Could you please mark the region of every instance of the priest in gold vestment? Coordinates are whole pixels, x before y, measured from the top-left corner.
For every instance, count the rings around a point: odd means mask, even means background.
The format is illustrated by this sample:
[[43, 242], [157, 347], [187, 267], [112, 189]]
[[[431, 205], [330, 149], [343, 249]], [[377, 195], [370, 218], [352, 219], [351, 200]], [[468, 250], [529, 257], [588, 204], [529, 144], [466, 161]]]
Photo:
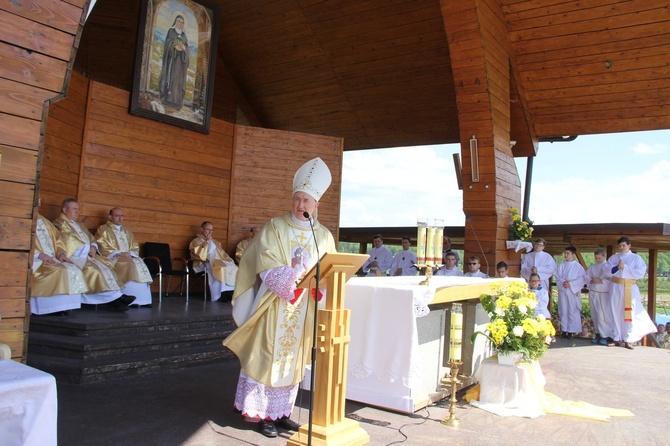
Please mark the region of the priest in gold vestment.
[[82, 304], [108, 304], [108, 308], [114, 310], [127, 310], [129, 304], [135, 300], [134, 296], [125, 295], [120, 291], [124, 286], [113, 269], [113, 265], [100, 255], [97, 250], [97, 243], [87, 228], [77, 221], [79, 217], [79, 206], [76, 200], [72, 198], [68, 198], [62, 203], [60, 216], [52, 222], [60, 230], [66, 249], [67, 255], [82, 270], [89, 292], [82, 295]]
[[149, 270], [139, 255], [139, 245], [134, 238], [133, 234], [127, 227], [123, 226], [124, 214], [122, 209], [116, 207], [109, 210], [108, 221], [97, 229], [95, 238], [101, 255], [107, 258], [114, 266], [115, 271], [121, 281], [126, 284], [121, 293], [137, 297], [132, 306], [151, 306], [152, 300], [150, 285], [153, 281]]
[[33, 243], [34, 248], [33, 271], [31, 282], [31, 296], [30, 301], [31, 313], [38, 315], [67, 312], [81, 307], [82, 293], [88, 291], [81, 271], [67, 256], [66, 250], [59, 231], [46, 218], [38, 214]]
[[235, 287], [235, 279], [237, 270], [237, 266], [222, 247], [221, 243], [212, 237], [214, 229], [213, 223], [206, 221], [201, 224], [200, 234], [189, 244], [190, 257], [193, 261], [193, 270], [197, 273], [207, 270], [207, 277], [212, 301], [230, 301]]
[[[233, 301], [233, 316], [238, 327], [223, 343], [239, 357], [241, 369], [234, 406], [249, 422], [258, 422], [260, 431], [264, 436], [277, 437], [277, 427], [295, 431], [300, 426], [290, 419], [298, 389], [298, 384], [303, 378], [312, 342], [314, 302], [306, 290], [296, 290], [296, 284], [318, 260], [318, 255], [337, 251], [332, 234], [314, 218], [320, 199], [331, 182], [330, 170], [319, 157], [304, 164], [294, 176], [292, 211], [272, 219], [264, 226], [245, 252], [241, 260]], [[315, 236], [310, 228], [310, 218], [313, 223]]]

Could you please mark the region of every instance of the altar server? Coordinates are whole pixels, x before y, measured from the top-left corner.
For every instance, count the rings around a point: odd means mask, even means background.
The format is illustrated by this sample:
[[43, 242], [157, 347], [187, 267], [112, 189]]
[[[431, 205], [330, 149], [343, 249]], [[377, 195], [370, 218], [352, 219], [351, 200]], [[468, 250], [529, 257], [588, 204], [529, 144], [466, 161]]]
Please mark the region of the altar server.
[[546, 289], [541, 286], [541, 281], [540, 276], [536, 273], [531, 273], [529, 280], [529, 290], [534, 293], [538, 302], [537, 306], [535, 308], [535, 316], [543, 315], [546, 319], [551, 319], [551, 314], [549, 308], [549, 295]]
[[457, 265], [458, 261], [458, 257], [454, 251], [450, 251], [445, 254], [443, 260], [445, 264], [438, 269], [433, 275], [440, 276], [463, 276], [463, 272], [459, 269]]
[[375, 234], [373, 237], [373, 247], [366, 252], [370, 257], [364, 264], [362, 267], [363, 271], [370, 277], [387, 275], [385, 274], [389, 269], [393, 260], [393, 256], [390, 250], [383, 245], [383, 237], [379, 234]]
[[[638, 341], [648, 334], [657, 332], [657, 327], [651, 320], [646, 310], [642, 304], [637, 280], [642, 279], [646, 273], [646, 264], [641, 257], [630, 250], [631, 242], [629, 238], [624, 236], [618, 239], [619, 253], [615, 254], [608, 259], [608, 264], [612, 277], [611, 297], [614, 325], [615, 340], [628, 349], [633, 349], [632, 344]], [[607, 345], [616, 345], [616, 343], [611, 343]]]
[[546, 243], [544, 239], [538, 238], [533, 243], [533, 252], [524, 255], [521, 266], [521, 276], [528, 282], [531, 273], [536, 273], [540, 276], [542, 283], [542, 287], [549, 291], [550, 282], [553, 275], [556, 270], [556, 263], [551, 255], [545, 252], [544, 251]]
[[410, 246], [411, 242], [409, 237], [403, 237], [401, 241], [402, 247], [403, 249], [396, 254], [390, 267], [390, 271], [393, 276], [413, 276], [417, 274], [418, 270], [415, 266], [417, 259], [416, 255], [410, 250]]
[[594, 251], [595, 263], [589, 266], [586, 272], [586, 279], [589, 290], [589, 302], [591, 315], [595, 336], [592, 342], [607, 345], [608, 341], [612, 342], [614, 336], [613, 325], [613, 316], [610, 291], [611, 287], [611, 268], [606, 260], [606, 252], [603, 248], [599, 248]]
[[[246, 421], [259, 423], [259, 432], [268, 437], [277, 437], [277, 427], [296, 431], [300, 426], [290, 419], [298, 389], [298, 384], [303, 378], [312, 343], [314, 301], [305, 290], [296, 290], [296, 284], [318, 260], [318, 255], [336, 251], [335, 241], [330, 231], [319, 223], [316, 217], [319, 201], [331, 183], [331, 174], [325, 163], [318, 157], [307, 162], [296, 172], [293, 182], [293, 201], [292, 210], [270, 220], [261, 230], [242, 256], [233, 299], [233, 316], [238, 327], [223, 343], [239, 357], [241, 369], [233, 408], [243, 415]], [[310, 218], [313, 225], [313, 233], [310, 227]]]
[[559, 265], [556, 271], [556, 280], [558, 292], [558, 311], [562, 333], [562, 337], [572, 339], [575, 334], [582, 332], [581, 310], [582, 306], [581, 301], [581, 292], [582, 288], [585, 284], [585, 271], [581, 264], [576, 261], [576, 248], [572, 246], [567, 246], [564, 251], [564, 257], [565, 261]]

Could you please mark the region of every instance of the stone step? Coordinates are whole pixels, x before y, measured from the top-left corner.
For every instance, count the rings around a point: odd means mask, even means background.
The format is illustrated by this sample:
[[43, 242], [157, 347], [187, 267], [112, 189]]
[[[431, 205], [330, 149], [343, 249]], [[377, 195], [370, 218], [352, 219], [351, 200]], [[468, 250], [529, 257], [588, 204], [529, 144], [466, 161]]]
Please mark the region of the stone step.
[[53, 333], [31, 332], [29, 339], [29, 352], [39, 354], [86, 360], [106, 356], [123, 355], [142, 351], [175, 350], [205, 345], [222, 348], [221, 343], [232, 331], [232, 327], [215, 327], [211, 328], [190, 330], [138, 333], [108, 336], [84, 337], [66, 335]]
[[154, 373], [168, 369], [173, 369], [205, 364], [228, 359], [232, 359], [231, 353], [223, 348], [212, 349], [200, 347], [181, 352], [176, 355], [167, 355], [165, 350], [130, 354], [121, 359], [120, 357], [108, 357], [89, 360], [81, 360], [36, 354], [28, 354], [28, 365], [48, 372], [55, 376], [58, 380], [80, 384], [99, 382], [140, 375]]

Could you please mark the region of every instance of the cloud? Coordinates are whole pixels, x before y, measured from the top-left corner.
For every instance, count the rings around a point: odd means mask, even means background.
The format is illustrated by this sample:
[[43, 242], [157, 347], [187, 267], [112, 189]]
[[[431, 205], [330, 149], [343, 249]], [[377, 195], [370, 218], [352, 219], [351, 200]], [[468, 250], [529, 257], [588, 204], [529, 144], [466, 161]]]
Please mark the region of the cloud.
[[662, 143], [651, 144], [643, 143], [637, 143], [633, 148], [633, 152], [637, 154], [645, 154], [656, 155], [665, 153], [667, 149], [667, 145]]
[[616, 223], [663, 223], [670, 222], [670, 210], [665, 205], [670, 187], [670, 161], [659, 161], [646, 171], [625, 175], [612, 174], [591, 179], [587, 178], [566, 178], [558, 182], [534, 181], [529, 212], [532, 220], [537, 224]]
[[436, 218], [445, 220], [445, 225], [464, 225], [464, 217], [462, 211], [462, 192], [458, 189], [451, 155], [459, 148], [417, 146], [389, 149], [346, 152], [343, 169], [340, 225], [344, 227], [359, 226], [367, 227], [406, 226], [415, 226], [418, 218]]

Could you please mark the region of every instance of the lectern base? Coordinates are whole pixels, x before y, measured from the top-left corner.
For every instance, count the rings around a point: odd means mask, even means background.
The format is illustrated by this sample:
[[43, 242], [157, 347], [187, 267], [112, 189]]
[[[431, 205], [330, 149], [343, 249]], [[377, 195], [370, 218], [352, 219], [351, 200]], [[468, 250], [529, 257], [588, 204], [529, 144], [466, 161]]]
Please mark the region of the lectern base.
[[[357, 421], [345, 418], [336, 424], [328, 427], [324, 427], [315, 425], [312, 426], [312, 439], [311, 444], [315, 446], [358, 446], [370, 443], [370, 437], [364, 429], [360, 427]], [[308, 436], [309, 426], [306, 424], [301, 426], [298, 432], [291, 436], [287, 443], [287, 446], [300, 446], [308, 444]]]

